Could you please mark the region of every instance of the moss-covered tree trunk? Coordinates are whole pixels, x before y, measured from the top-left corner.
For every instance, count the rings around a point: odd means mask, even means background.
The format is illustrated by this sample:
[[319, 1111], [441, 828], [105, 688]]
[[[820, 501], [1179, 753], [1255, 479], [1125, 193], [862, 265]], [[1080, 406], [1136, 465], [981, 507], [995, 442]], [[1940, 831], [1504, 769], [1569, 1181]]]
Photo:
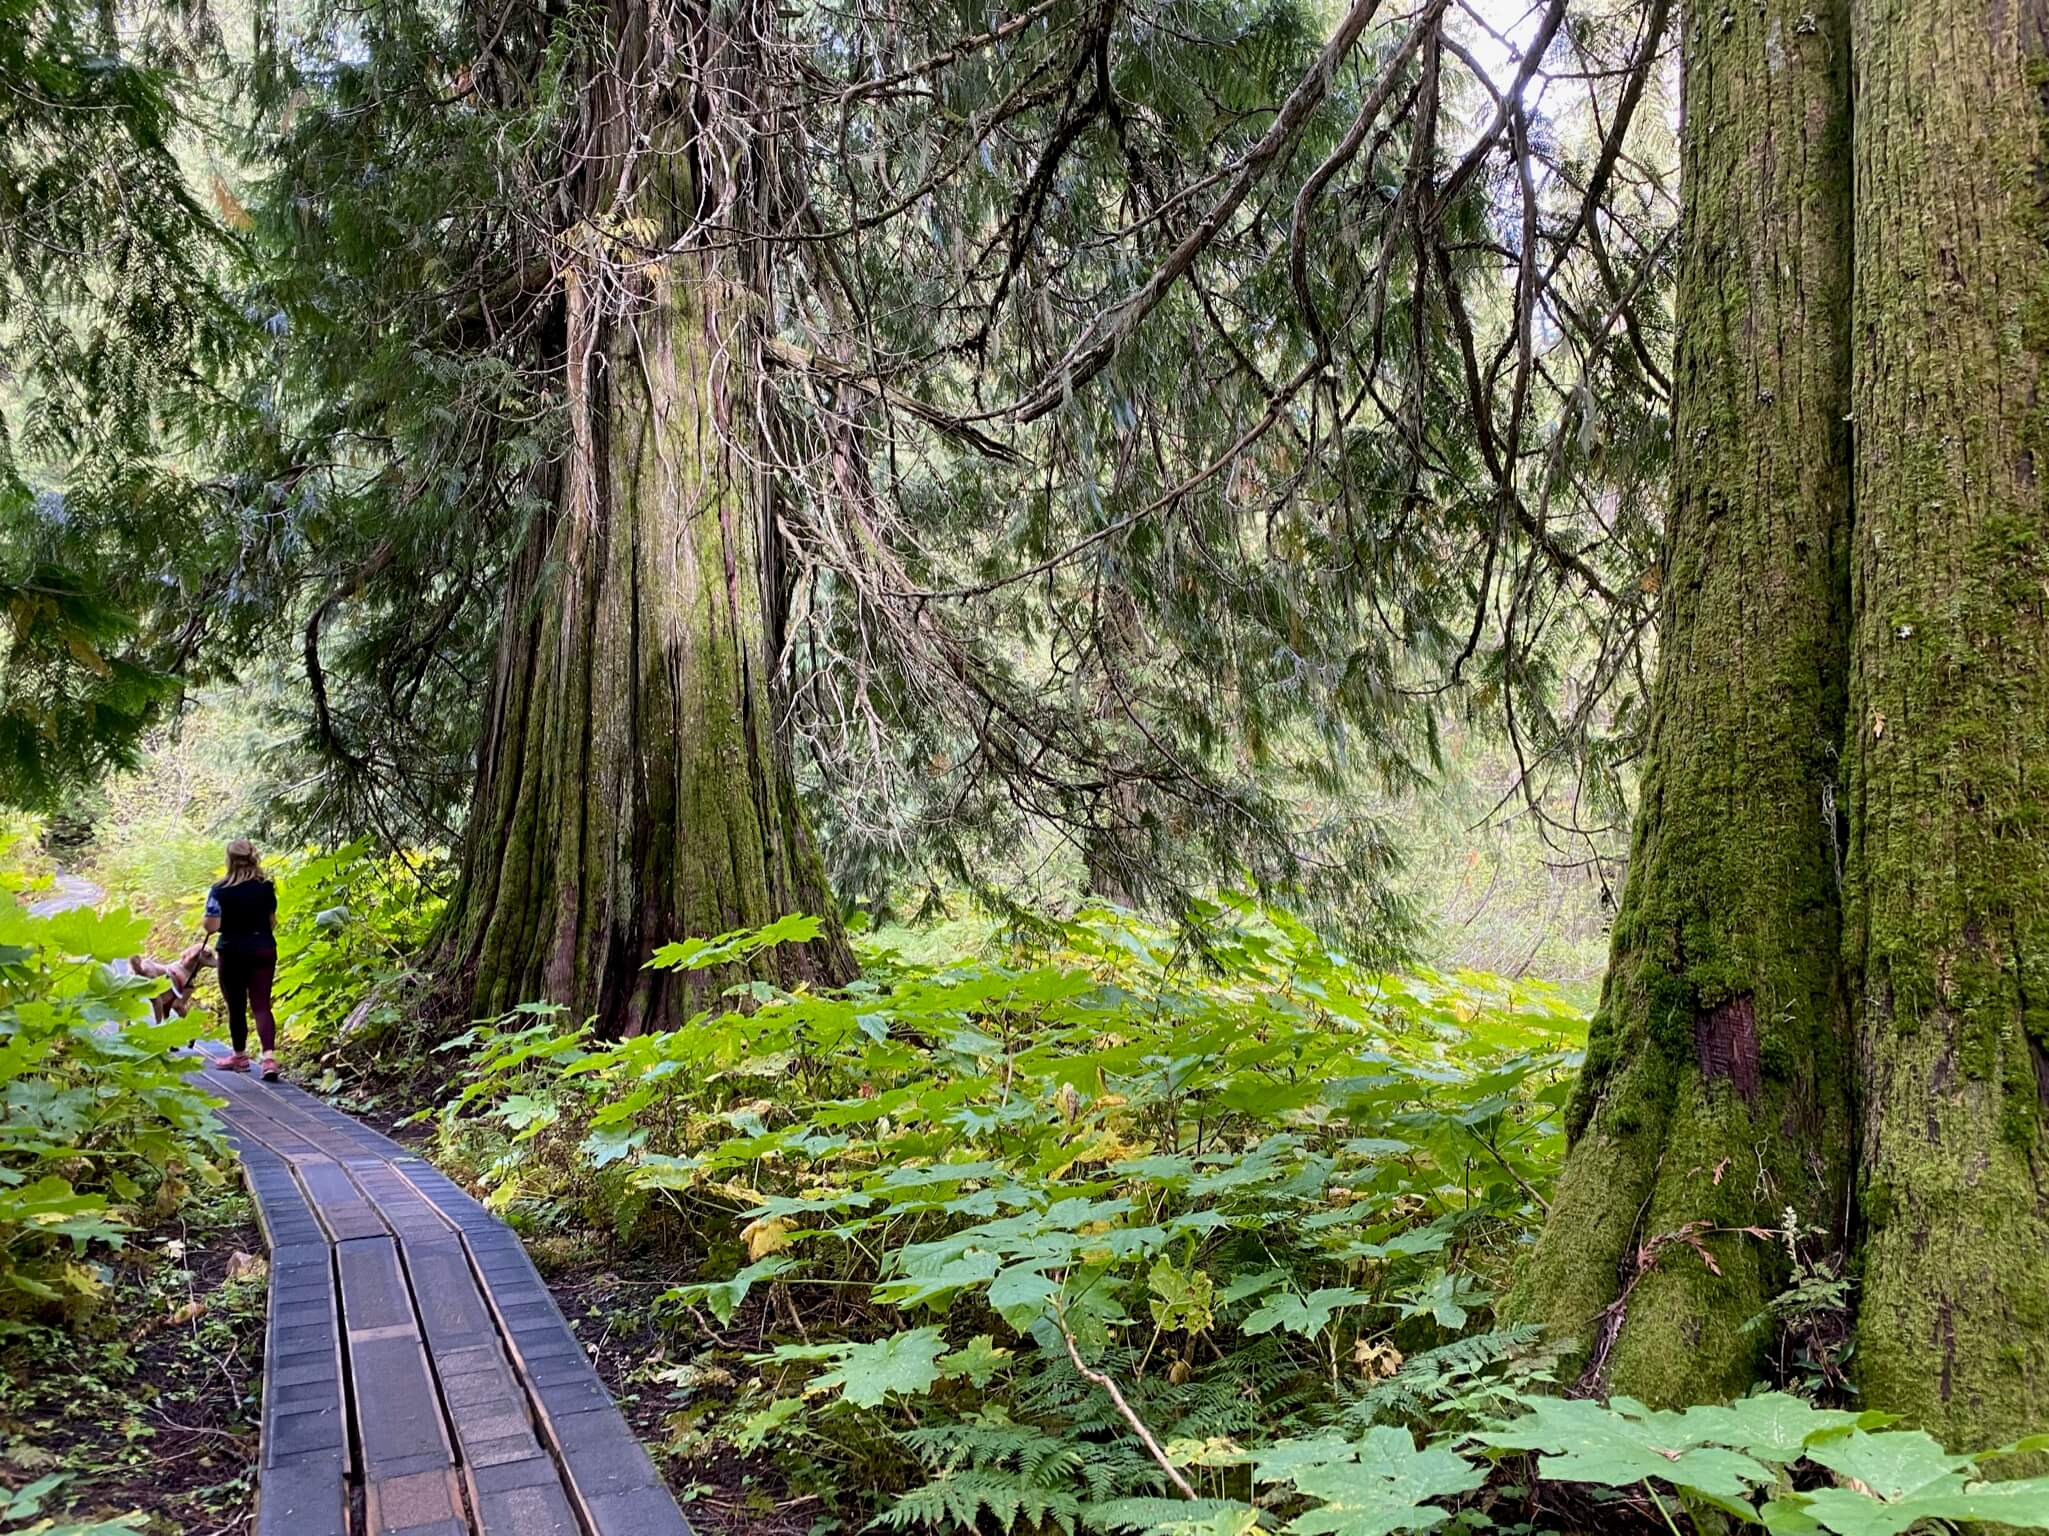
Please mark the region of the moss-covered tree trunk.
[[1856, 524], [1848, 752], [1852, 834], [1845, 939], [1857, 1023], [1863, 1115], [1858, 1209], [1864, 1230], [1856, 1370], [1866, 1402], [1907, 1415], [1953, 1445], [1982, 1448], [2049, 1425], [2049, 857], [2049, 519], [2044, 510], [2043, 348], [2049, 337], [2044, 91], [2049, 75], [2049, 14], [2041, 4], [1965, 4], [1958, 0], [1856, 0]]
[[1776, 0], [1733, 5], [1687, 6], [1682, 181], [1686, 241], [1678, 277], [1674, 420], [1676, 457], [1652, 735], [1627, 885], [1614, 932], [1611, 964], [1568, 1128], [1572, 1145], [1546, 1228], [1512, 1309], [1577, 1338], [1583, 1382], [1668, 1404], [1737, 1392], [1764, 1373], [1771, 1330], [1743, 1331], [1780, 1287], [1783, 1250], [1732, 1228], [1776, 1228], [1785, 1207], [1828, 1229], [1845, 1221], [1850, 1138], [1846, 1004], [1838, 978], [1839, 880], [1834, 789], [1842, 724], [1843, 562], [1850, 504], [1847, 443], [1849, 220], [1846, 3]]
[[758, 31], [709, 16], [664, 16], [639, 0], [616, 0], [588, 90], [578, 188], [585, 217], [565, 237], [564, 385], [571, 436], [551, 516], [534, 532], [508, 597], [451, 935], [480, 1014], [534, 998], [564, 1002], [609, 1033], [679, 1024], [692, 1000], [685, 975], [643, 969], [657, 945], [810, 912], [828, 920], [821, 941], [771, 951], [761, 965], [782, 982], [847, 980], [854, 968], [777, 733], [777, 675], [784, 597], [762, 440], [761, 337], [765, 284], [745, 245], [691, 237], [708, 210], [726, 226], [749, 216], [757, 189], [716, 179], [750, 172], [753, 157], [711, 137], [744, 135]]

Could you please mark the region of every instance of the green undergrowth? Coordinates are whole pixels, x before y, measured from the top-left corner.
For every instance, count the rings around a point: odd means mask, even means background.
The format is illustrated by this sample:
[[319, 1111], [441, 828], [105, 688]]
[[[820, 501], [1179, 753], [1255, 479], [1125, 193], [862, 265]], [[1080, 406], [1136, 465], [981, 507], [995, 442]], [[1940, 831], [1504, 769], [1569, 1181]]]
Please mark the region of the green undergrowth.
[[112, 964], [136, 954], [147, 942], [148, 921], [123, 909], [105, 912], [84, 908], [37, 917], [25, 903], [44, 881], [15, 870], [0, 846], [0, 1156], [0, 1345], [25, 1329], [79, 1320], [94, 1310], [106, 1293], [114, 1260], [134, 1230], [175, 1214], [195, 1183], [220, 1184], [224, 1148], [193, 1058], [174, 1054], [203, 1034], [204, 1018], [153, 1023], [148, 999], [162, 983], [118, 975]]
[[280, 1027], [300, 1078], [331, 1093], [340, 1086], [337, 1066], [374, 1057], [388, 1074], [397, 1063], [414, 1061], [420, 1050], [421, 1013], [415, 1005], [427, 978], [419, 966], [443, 907], [438, 883], [446, 858], [438, 851], [378, 854], [361, 842], [330, 851], [297, 853], [271, 861], [279, 899], [277, 930], [279, 958], [274, 986]]
[[[20, 1329], [73, 1321], [94, 1311], [133, 1232], [175, 1216], [193, 1189], [222, 1183], [225, 1150], [197, 1058], [183, 1050], [218, 1029], [218, 989], [205, 972], [189, 1016], [154, 1022], [149, 999], [165, 984], [124, 974], [123, 962], [145, 952], [166, 960], [197, 936], [207, 874], [201, 869], [182, 896], [165, 887], [40, 917], [31, 908], [52, 886], [18, 841], [0, 837], [0, 1195], [0, 1343]], [[390, 1029], [402, 1016], [399, 998], [413, 975], [407, 958], [422, 945], [438, 908], [416, 862], [378, 859], [355, 846], [334, 853], [289, 855], [272, 862], [280, 893], [278, 1005], [289, 1043], [304, 1052], [332, 1051], [351, 1030]]]
[[0, 839], [0, 1529], [52, 1536], [238, 1529], [249, 1508], [265, 1290], [260, 1244], [247, 1201], [227, 1174], [227, 1154], [196, 1057], [182, 1051], [209, 1028], [205, 1013], [157, 1024], [148, 1000], [162, 983], [125, 976], [119, 963], [151, 947], [151, 919], [124, 906], [36, 915], [30, 905], [51, 892], [48, 867]]
[[[439, 1122], [440, 1148], [517, 1227], [554, 1237], [594, 1228], [685, 1271], [652, 1305], [663, 1338], [637, 1376], [670, 1396], [670, 1450], [687, 1463], [756, 1457], [830, 1530], [1367, 1536], [1406, 1531], [1718, 1530], [1758, 1523], [1774, 1532], [1897, 1533], [1931, 1522], [1990, 1519], [2049, 1528], [2049, 1482], [1980, 1483], [1999, 1470], [1883, 1421], [1779, 1392], [1681, 1414], [1557, 1397], [1554, 1341], [1493, 1315], [1544, 1213], [1586, 1020], [1553, 989], [1471, 974], [1380, 974], [1357, 965], [1280, 911], [1231, 901], [1171, 934], [1107, 910], [1036, 924], [972, 958], [870, 944], [862, 981], [831, 996], [746, 984], [678, 1031], [601, 1044], [547, 1006], [523, 1007], [448, 1044], [467, 1058]], [[708, 971], [814, 929], [796, 917], [757, 932], [667, 946], [653, 963]]]
[[[54, 870], [19, 822], [0, 831], [0, 1474], [0, 1529], [59, 1536], [245, 1529], [253, 1492], [265, 1280], [261, 1241], [232, 1170], [200, 1059], [184, 1049], [218, 1029], [218, 990], [206, 972], [188, 1017], [154, 1022], [149, 1000], [163, 983], [129, 976], [123, 963], [142, 953], [166, 960], [197, 936], [205, 886], [218, 874], [218, 845], [168, 844], [154, 859], [128, 858], [131, 878], [94, 905], [38, 916], [33, 905], [55, 894]], [[356, 846], [328, 854], [287, 854], [270, 861], [279, 886], [279, 1014], [301, 1051], [330, 1051], [353, 1032], [390, 1029], [436, 907], [419, 860], [379, 858]], [[114, 861], [104, 856], [85, 866], [103, 880]]]
[[8, 1340], [0, 1373], [0, 1529], [36, 1536], [95, 1536], [116, 1531], [151, 1536], [247, 1529], [255, 1486], [267, 1272], [250, 1202], [235, 1184], [201, 1188], [177, 1215], [136, 1233], [114, 1261], [101, 1305], [65, 1326], [29, 1329]]

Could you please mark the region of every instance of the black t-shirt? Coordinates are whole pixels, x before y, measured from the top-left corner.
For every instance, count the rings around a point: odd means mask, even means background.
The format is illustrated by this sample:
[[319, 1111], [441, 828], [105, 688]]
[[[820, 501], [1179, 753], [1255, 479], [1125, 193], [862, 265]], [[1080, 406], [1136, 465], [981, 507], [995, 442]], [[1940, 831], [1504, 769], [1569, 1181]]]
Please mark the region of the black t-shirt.
[[267, 878], [232, 885], [216, 884], [208, 892], [207, 913], [220, 919], [218, 951], [225, 954], [254, 955], [275, 954], [272, 920], [277, 907], [275, 887]]

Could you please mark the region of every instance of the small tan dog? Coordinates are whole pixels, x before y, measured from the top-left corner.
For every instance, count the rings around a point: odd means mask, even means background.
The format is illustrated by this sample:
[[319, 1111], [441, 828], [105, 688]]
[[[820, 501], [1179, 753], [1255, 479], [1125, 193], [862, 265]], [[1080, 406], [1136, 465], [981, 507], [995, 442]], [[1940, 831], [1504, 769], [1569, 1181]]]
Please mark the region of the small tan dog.
[[181, 954], [175, 962], [167, 963], [139, 955], [132, 958], [130, 967], [137, 976], [167, 978], [171, 984], [169, 989], [150, 998], [154, 1021], [161, 1022], [173, 1015], [183, 1017], [193, 1005], [198, 976], [203, 969], [218, 966], [217, 956], [202, 942], [193, 945]]

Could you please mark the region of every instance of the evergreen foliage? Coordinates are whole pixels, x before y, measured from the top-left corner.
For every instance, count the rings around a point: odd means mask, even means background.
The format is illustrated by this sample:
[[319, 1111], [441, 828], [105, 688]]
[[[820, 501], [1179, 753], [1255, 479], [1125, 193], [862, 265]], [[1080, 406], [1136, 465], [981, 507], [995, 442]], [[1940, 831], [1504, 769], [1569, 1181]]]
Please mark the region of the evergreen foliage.
[[[19, 0], [0, 8], [0, 398], [0, 802], [44, 806], [131, 759], [135, 741], [182, 676], [202, 675], [201, 638], [235, 631], [244, 596], [236, 580], [238, 500], [252, 499], [248, 485], [203, 480], [207, 440], [235, 417], [233, 371], [248, 328], [226, 289], [235, 252], [224, 222], [197, 199], [179, 154], [195, 99], [189, 87], [215, 49], [205, 16], [178, 5], [129, 9], [52, 0]], [[231, 192], [215, 181], [224, 209], [234, 208]]]
[[[711, 87], [702, 60], [619, 52], [650, 13], [638, 8], [335, 11], [266, 40], [250, 82], [268, 183], [258, 211], [285, 333], [276, 351], [289, 427], [275, 472], [296, 494], [268, 542], [309, 600], [304, 638], [321, 818], [439, 833], [456, 821], [511, 569], [558, 509], [584, 409], [564, 383], [584, 311], [628, 327], [647, 266], [730, 258], [760, 287], [761, 329], [736, 358], [771, 482], [785, 718], [842, 893], [881, 901], [921, 862], [958, 884], [997, 891], [1008, 850], [1064, 838], [1103, 895], [1168, 907], [1218, 870], [1292, 888], [1388, 934], [1381, 832], [1347, 800], [1423, 782], [1446, 695], [1512, 729], [1529, 760], [1578, 763], [1605, 794], [1635, 729], [1611, 685], [1631, 679], [1663, 455], [1655, 295], [1667, 260], [1670, 198], [1601, 143], [1518, 109], [1471, 137], [1494, 89], [1441, 5], [1406, 21], [1357, 6], [1333, 41], [1291, 4], [1037, 5], [991, 22], [946, 5], [868, 13], [720, 11], [740, 59], [717, 107], [669, 146], [666, 103]], [[615, 101], [649, 150], [618, 165], [620, 193], [671, 166], [756, 166], [702, 196], [661, 239], [587, 186], [602, 103]], [[1657, 55], [1662, 33], [1598, 14], [1556, 39], [1555, 69]], [[1575, 188], [1589, 185], [1633, 255], [1588, 263]], [[1549, 167], [1546, 190], [1518, 186], [1511, 147]], [[519, 602], [547, 606], [559, 571]]]

